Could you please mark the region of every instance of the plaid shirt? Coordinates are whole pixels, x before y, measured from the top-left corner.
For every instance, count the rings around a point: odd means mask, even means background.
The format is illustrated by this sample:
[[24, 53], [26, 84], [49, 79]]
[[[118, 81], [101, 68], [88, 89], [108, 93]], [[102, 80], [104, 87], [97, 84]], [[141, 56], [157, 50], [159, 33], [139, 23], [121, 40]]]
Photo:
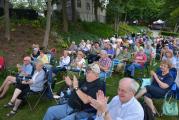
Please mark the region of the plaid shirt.
[[105, 67], [110, 67], [112, 62], [110, 58], [109, 59], [108, 57], [103, 59], [101, 58], [100, 57], [99, 62], [100, 66]]

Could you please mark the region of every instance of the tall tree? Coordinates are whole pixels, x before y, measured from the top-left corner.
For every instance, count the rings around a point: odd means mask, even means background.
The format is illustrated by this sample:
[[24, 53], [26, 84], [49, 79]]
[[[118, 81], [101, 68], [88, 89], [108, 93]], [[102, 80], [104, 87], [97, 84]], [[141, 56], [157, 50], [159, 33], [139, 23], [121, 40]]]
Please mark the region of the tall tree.
[[52, 9], [51, 4], [52, 0], [48, 0], [47, 3], [47, 15], [46, 28], [44, 39], [43, 43], [43, 47], [47, 48], [48, 44], [50, 31], [51, 21], [51, 17]]
[[164, 0], [165, 2], [162, 8], [161, 14], [160, 14], [163, 19], [166, 20], [167, 24], [172, 27], [173, 27], [175, 32], [177, 32], [179, 28], [179, 0]]
[[5, 0], [5, 5], [4, 10], [5, 8], [4, 12], [5, 10], [5, 20], [4, 18], [5, 22], [5, 39], [9, 41], [10, 41], [10, 24], [9, 11], [9, 0]]
[[67, 11], [66, 7], [67, 9], [67, 0], [62, 0], [62, 7], [63, 21], [63, 30], [64, 32], [68, 32], [68, 22]]
[[72, 21], [75, 22], [76, 22], [76, 0], [71, 0], [71, 4], [72, 8], [71, 11], [72, 9]]
[[94, 10], [95, 20], [98, 21], [98, 8], [102, 7], [101, 6], [101, 4], [100, 0], [92, 0], [94, 6]]

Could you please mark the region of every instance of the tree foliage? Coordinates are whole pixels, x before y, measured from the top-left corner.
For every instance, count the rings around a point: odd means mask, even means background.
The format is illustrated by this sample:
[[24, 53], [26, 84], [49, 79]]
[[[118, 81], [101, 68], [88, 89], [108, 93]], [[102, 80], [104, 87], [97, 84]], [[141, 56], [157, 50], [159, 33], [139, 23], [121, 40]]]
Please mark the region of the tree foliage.
[[107, 14], [111, 20], [109, 21], [113, 22], [116, 15], [120, 17], [120, 21], [124, 21], [129, 20], [127, 21], [132, 21], [138, 19], [136, 20], [142, 21], [146, 23], [150, 23], [150, 22], [159, 18], [159, 14], [161, 9], [161, 7], [163, 4], [163, 0], [111, 0], [107, 8]]
[[168, 24], [172, 26], [176, 26], [174, 25], [179, 24], [179, 0], [165, 0], [165, 3], [162, 8], [160, 16], [164, 19], [166, 19]]

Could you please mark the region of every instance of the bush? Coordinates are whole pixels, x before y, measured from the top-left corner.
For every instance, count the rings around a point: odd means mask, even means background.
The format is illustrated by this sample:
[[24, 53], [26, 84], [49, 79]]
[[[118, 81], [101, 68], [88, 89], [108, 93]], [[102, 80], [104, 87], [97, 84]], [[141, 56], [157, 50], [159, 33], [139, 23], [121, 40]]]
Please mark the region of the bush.
[[103, 38], [108, 37], [109, 37], [113, 35], [114, 33], [114, 31], [112, 27], [106, 24], [99, 23], [95, 22], [82, 22], [82, 24], [81, 24], [84, 31], [98, 36], [99, 37], [105, 37]]
[[125, 35], [129, 34], [133, 32], [136, 33], [140, 32], [141, 33], [145, 33], [150, 36], [151, 34], [151, 33], [148, 29], [147, 27], [143, 26], [135, 26], [129, 25], [126, 23], [120, 23], [119, 26], [118, 34], [122, 36]]
[[179, 36], [179, 33], [170, 32], [166, 31], [161, 31], [160, 34], [166, 36], [174, 36], [175, 37]]

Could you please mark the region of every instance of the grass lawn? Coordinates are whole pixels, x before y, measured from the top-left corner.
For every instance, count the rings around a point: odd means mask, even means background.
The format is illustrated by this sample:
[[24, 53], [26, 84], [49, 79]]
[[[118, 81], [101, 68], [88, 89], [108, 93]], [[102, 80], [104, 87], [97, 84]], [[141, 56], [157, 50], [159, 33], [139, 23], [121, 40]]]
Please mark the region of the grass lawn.
[[[19, 110], [15, 116], [11, 117], [10, 118], [6, 117], [6, 113], [7, 113], [11, 110], [8, 108], [3, 108], [3, 105], [7, 103], [10, 99], [12, 95], [14, 89], [14, 85], [13, 87], [12, 85], [8, 93], [5, 98], [0, 100], [0, 120], [42, 120], [43, 117], [48, 107], [52, 105], [54, 105], [57, 103], [53, 100], [49, 100], [45, 98], [42, 99], [38, 106], [36, 110], [32, 111], [31, 112], [27, 104], [25, 104], [22, 106], [21, 106]], [[114, 73], [112, 77], [112, 78], [107, 79], [107, 96], [110, 96], [110, 99], [117, 94], [118, 81], [119, 81], [121, 77], [122, 79], [122, 75], [118, 73]], [[171, 117], [163, 116], [161, 117], [156, 119], [159, 120], [179, 120], [179, 118], [177, 117]], [[155, 102], [155, 106], [156, 104], [158, 110], [161, 112], [161, 108], [163, 101], [161, 100], [156, 100]], [[33, 102], [31, 103], [35, 103], [35, 101], [33, 100], [37, 99], [37, 96], [31, 96], [30, 99]], [[3, 81], [3, 78], [1, 76], [0, 83], [0, 85]], [[56, 89], [59, 89], [60, 85], [56, 85]], [[139, 76], [140, 75], [138, 71], [137, 76]]]

